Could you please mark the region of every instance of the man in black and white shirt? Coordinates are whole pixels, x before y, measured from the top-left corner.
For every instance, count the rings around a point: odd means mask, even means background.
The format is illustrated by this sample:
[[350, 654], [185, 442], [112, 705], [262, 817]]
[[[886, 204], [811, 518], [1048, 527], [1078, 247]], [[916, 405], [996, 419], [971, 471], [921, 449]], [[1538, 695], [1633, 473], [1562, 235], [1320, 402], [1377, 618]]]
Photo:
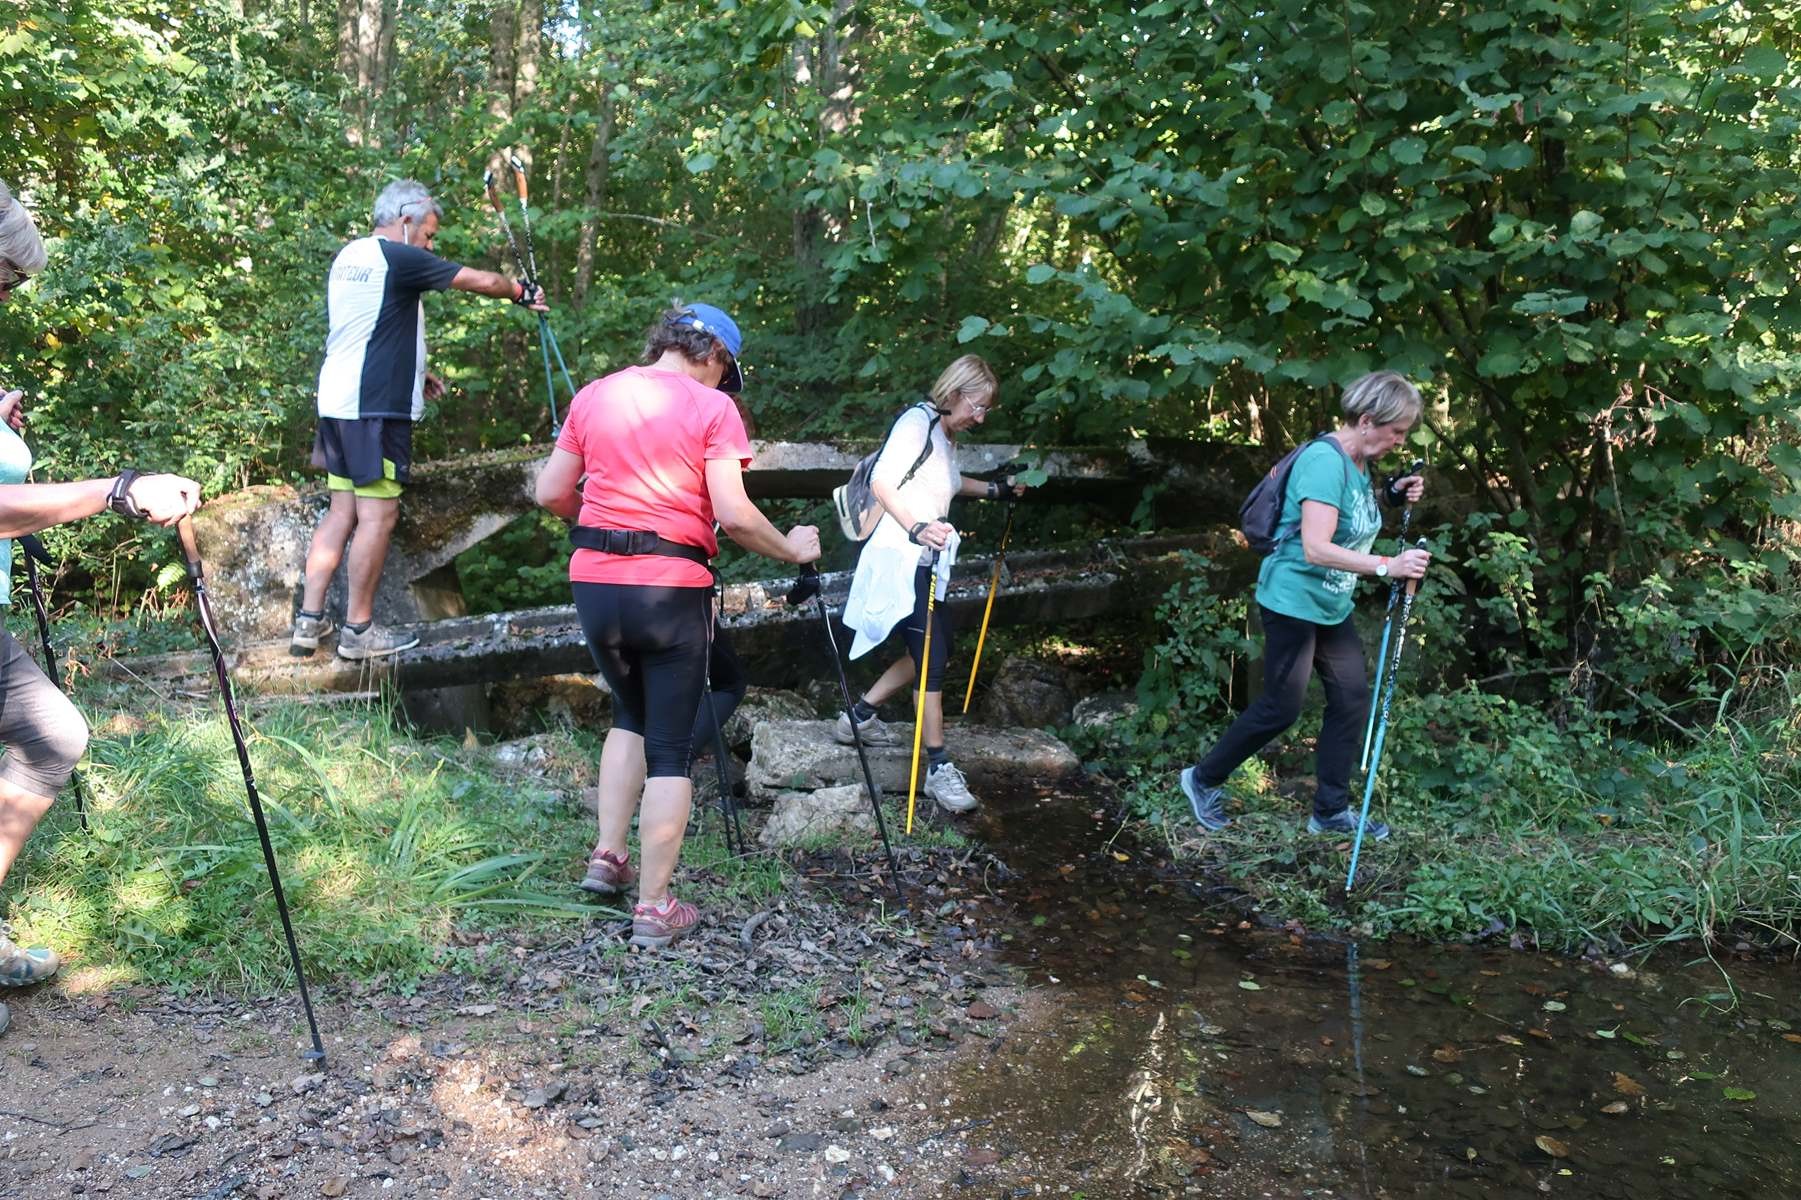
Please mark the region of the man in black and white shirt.
[[542, 290], [503, 275], [461, 266], [431, 252], [442, 211], [421, 183], [405, 179], [386, 186], [375, 203], [372, 235], [349, 242], [334, 259], [328, 282], [329, 333], [318, 385], [318, 425], [312, 463], [326, 471], [331, 505], [314, 534], [306, 561], [302, 606], [294, 627], [290, 650], [296, 656], [309, 656], [334, 628], [324, 615], [325, 592], [348, 547], [348, 597], [337, 654], [353, 660], [384, 656], [416, 645], [418, 640], [373, 625], [373, 602], [410, 469], [412, 424], [422, 416], [425, 402], [442, 394], [442, 381], [427, 373], [422, 294], [452, 288], [508, 300], [540, 312], [547, 309]]

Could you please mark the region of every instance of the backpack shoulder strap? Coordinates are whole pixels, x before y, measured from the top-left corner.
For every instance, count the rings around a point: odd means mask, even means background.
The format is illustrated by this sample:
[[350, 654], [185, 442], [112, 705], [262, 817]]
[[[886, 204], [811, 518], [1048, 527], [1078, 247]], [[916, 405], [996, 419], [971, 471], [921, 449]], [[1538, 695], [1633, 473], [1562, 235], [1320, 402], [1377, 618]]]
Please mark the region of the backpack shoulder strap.
[[[928, 427], [924, 445], [918, 456], [903, 477], [898, 486], [904, 487], [920, 469], [931, 455], [933, 447], [932, 435], [943, 415], [928, 399], [917, 402], [902, 413], [903, 417], [915, 408], [924, 407], [928, 414]], [[896, 425], [901, 418], [897, 417]]]

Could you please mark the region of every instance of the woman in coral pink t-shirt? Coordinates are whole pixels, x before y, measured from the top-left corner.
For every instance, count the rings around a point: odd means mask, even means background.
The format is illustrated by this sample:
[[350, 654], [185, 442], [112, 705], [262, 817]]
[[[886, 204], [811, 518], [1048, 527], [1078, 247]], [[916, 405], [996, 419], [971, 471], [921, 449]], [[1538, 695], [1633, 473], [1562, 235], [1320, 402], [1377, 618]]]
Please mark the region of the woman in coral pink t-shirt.
[[[713, 618], [710, 558], [718, 552], [715, 523], [744, 548], [789, 563], [813, 562], [821, 553], [816, 527], [799, 525], [783, 537], [746, 496], [741, 473], [750, 459], [749, 441], [730, 394], [741, 389], [739, 329], [723, 311], [700, 304], [671, 308], [649, 330], [642, 363], [592, 382], [576, 395], [555, 449], [537, 482], [537, 503], [576, 524], [570, 572], [574, 597], [592, 655], [613, 693], [614, 723], [604, 743], [600, 767], [599, 837], [582, 887], [615, 895], [639, 880], [632, 943], [641, 946], [664, 946], [698, 922], [695, 906], [677, 900], [668, 890], [691, 808], [690, 735], [704, 689]], [[628, 863], [627, 838], [639, 801], [642, 876]]]

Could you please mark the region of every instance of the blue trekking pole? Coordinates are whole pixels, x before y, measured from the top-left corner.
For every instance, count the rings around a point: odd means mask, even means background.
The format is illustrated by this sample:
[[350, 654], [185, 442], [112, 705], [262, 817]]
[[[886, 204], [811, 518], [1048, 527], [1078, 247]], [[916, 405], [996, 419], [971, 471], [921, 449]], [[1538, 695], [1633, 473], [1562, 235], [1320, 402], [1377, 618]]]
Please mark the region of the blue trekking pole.
[[[527, 247], [523, 252], [507, 216], [498, 192], [494, 173], [490, 170], [484, 176], [485, 189], [509, 242], [518, 269], [525, 282], [534, 288], [538, 287], [535, 247], [532, 243], [527, 203], [528, 183], [523, 162], [513, 155], [510, 160], [515, 177], [519, 200], [527, 234]], [[553, 441], [561, 430], [551, 360], [552, 353], [573, 398], [576, 389], [546, 315], [540, 311], [537, 315], [551, 424], [551, 433]]]
[[[1386, 608], [1381, 643], [1377, 657], [1376, 674], [1372, 684], [1372, 695], [1380, 690], [1393, 626], [1395, 605], [1401, 589], [1399, 579], [1391, 582]], [[1375, 726], [1376, 709], [1372, 706], [1367, 724], [1360, 769], [1367, 770], [1369, 766], [1372, 739]], [[1398, 541], [1399, 548], [1404, 552], [1412, 513], [1412, 506], [1410, 502], [1404, 510]], [[1405, 472], [1390, 479], [1390, 485], [1397, 479], [1417, 474], [1424, 468], [1424, 461], [1416, 459]]]
[[[1401, 612], [1396, 632], [1394, 654], [1387, 670], [1380, 712], [1380, 719], [1376, 726], [1372, 756], [1367, 770], [1365, 788], [1345, 888], [1347, 896], [1352, 889], [1376, 780], [1388, 729], [1398, 667], [1404, 650], [1407, 629], [1419, 583], [1419, 579], [1409, 579], [1405, 587]], [[1414, 548], [1425, 550], [1425, 539], [1420, 539]]]

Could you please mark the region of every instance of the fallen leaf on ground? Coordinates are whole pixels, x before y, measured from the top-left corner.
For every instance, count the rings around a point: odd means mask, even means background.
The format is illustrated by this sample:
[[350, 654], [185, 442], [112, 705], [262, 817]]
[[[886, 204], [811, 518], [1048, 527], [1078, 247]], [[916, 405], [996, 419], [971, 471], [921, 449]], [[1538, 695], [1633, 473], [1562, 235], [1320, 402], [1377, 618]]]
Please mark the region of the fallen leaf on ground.
[[1446, 1064], [1454, 1063], [1460, 1061], [1462, 1055], [1461, 1051], [1450, 1045], [1445, 1045], [1434, 1050], [1431, 1056], [1435, 1061]]
[[1555, 1138], [1545, 1135], [1540, 1135], [1534, 1138], [1534, 1143], [1541, 1151], [1554, 1158], [1566, 1158], [1570, 1156], [1570, 1150], [1567, 1144]]
[[1791, 1033], [1781, 1034], [1783, 1040], [1793, 1043], [1801, 1043], [1801, 1033]]
[[1628, 1097], [1640, 1097], [1646, 1095], [1646, 1089], [1639, 1083], [1623, 1073], [1615, 1072], [1612, 1078], [1612, 1085], [1617, 1092]]
[[1275, 1128], [1282, 1126], [1282, 1118], [1278, 1113], [1256, 1110], [1246, 1110], [1245, 1116], [1258, 1125], [1267, 1128]]
[[1725, 1098], [1733, 1101], [1748, 1102], [1756, 1099], [1756, 1093], [1750, 1090], [1734, 1087], [1725, 1087], [1722, 1093]]
[[1241, 989], [1253, 991], [1257, 991], [1262, 990], [1261, 985], [1253, 980], [1240, 980], [1238, 985]]
[[1522, 1040], [1510, 1034], [1499, 1034], [1496, 1039], [1503, 1043], [1514, 1046], [1523, 1046], [1524, 1044]]
[[1625, 1101], [1621, 1100], [1612, 1102], [1602, 1107], [1601, 1112], [1612, 1115], [1620, 1115], [1629, 1111], [1630, 1105]]

